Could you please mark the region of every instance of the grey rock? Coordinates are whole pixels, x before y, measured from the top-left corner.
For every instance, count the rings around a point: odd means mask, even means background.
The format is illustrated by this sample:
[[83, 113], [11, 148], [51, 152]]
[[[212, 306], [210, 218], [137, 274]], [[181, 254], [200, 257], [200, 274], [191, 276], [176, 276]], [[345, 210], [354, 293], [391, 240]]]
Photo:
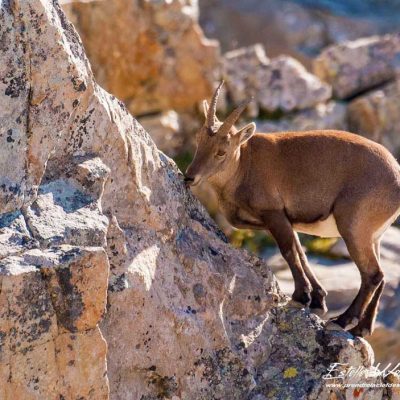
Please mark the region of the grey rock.
[[286, 56], [282, 56], [269, 60], [260, 44], [232, 51], [225, 54], [223, 60], [223, 75], [227, 83], [228, 93], [234, 105], [236, 105], [245, 100], [250, 96], [254, 97], [254, 110], [250, 109], [250, 114], [255, 117], [258, 113], [258, 109], [269, 112], [280, 110], [287, 112], [295, 110], [308, 108], [325, 101], [331, 97], [331, 90], [330, 86], [322, 82], [315, 76], [307, 72], [301, 63], [293, 58]]
[[40, 186], [37, 198], [32, 205], [26, 209], [25, 214], [28, 225], [35, 238], [44, 246], [56, 245], [61, 243], [84, 246], [92, 245], [97, 246], [104, 246], [108, 223], [107, 217], [102, 214], [96, 200], [78, 190], [76, 187], [63, 180], [56, 180]]
[[291, 115], [282, 117], [278, 120], [260, 120], [256, 121], [257, 131], [262, 132], [299, 131], [303, 131], [321, 129], [330, 129], [347, 130], [347, 110], [346, 105], [338, 102], [331, 101], [324, 104], [319, 104], [313, 108], [297, 112]]
[[176, 156], [181, 151], [184, 141], [181, 122], [178, 114], [173, 109], [160, 114], [139, 118], [139, 121], [142, 125], [149, 133], [159, 149], [172, 157]]
[[313, 61], [313, 71], [319, 78], [332, 85], [334, 95], [338, 98], [342, 99], [350, 97], [377, 86], [395, 78], [400, 66], [399, 62], [400, 56], [400, 34], [391, 34], [393, 35], [375, 36], [359, 39], [331, 46], [322, 51], [320, 55]]
[[[31, 236], [38, 239], [40, 247], [5, 257], [0, 262], [0, 398], [60, 399], [159, 398], [204, 399], [245, 399], [272, 392], [275, 398], [326, 398], [331, 391], [321, 378], [330, 362], [347, 362], [352, 365], [369, 367], [372, 362], [370, 347], [366, 342], [342, 331], [332, 332], [325, 329], [325, 323], [307, 310], [295, 308], [281, 292], [271, 271], [263, 261], [241, 250], [233, 249], [197, 200], [188, 192], [174, 163], [156, 148], [149, 135], [127, 111], [123, 103], [100, 88], [93, 79], [80, 39], [55, 1], [29, 0], [23, 2], [1, 3], [1, 27], [6, 43], [14, 43], [30, 52], [5, 52], [1, 46], [0, 68], [10, 77], [21, 66], [32, 65], [32, 78], [29, 82], [32, 102], [28, 103], [25, 92], [17, 104], [29, 117], [29, 127], [20, 130], [24, 140], [13, 142], [14, 171], [0, 169], [0, 177], [25, 178], [26, 197], [17, 194], [7, 198], [11, 204], [0, 201], [0, 212], [19, 211], [24, 203], [25, 218]], [[0, 97], [0, 111], [9, 110], [9, 99]], [[146, 2], [150, 6], [168, 6], [169, 2]], [[382, 398], [380, 394], [368, 389], [370, 398]], [[21, 87], [28, 87], [28, 77], [21, 77]], [[13, 120], [17, 117], [12, 113], [0, 112]]]
[[400, 156], [400, 81], [399, 80], [387, 84], [378, 89], [369, 92], [356, 98], [350, 102], [348, 108], [349, 128], [353, 131], [382, 144], [386, 147], [396, 156]]

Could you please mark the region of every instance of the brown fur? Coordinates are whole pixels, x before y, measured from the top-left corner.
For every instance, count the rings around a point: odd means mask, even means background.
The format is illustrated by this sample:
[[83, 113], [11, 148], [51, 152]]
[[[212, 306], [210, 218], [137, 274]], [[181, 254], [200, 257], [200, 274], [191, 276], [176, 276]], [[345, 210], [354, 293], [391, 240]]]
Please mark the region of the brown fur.
[[364, 335], [372, 332], [380, 295], [384, 285], [382, 272], [379, 265], [379, 240], [385, 230], [400, 212], [400, 167], [392, 155], [381, 145], [354, 134], [334, 130], [267, 134], [254, 134], [255, 124], [251, 124], [238, 131], [233, 125], [228, 134], [210, 135], [204, 127], [199, 131], [197, 152], [185, 175], [192, 185], [206, 179], [216, 191], [222, 211], [233, 226], [241, 228], [265, 229], [271, 232], [292, 271], [295, 283], [294, 300], [325, 313], [326, 309], [325, 300], [326, 293], [309, 266], [293, 226], [298, 223], [313, 224], [333, 216], [340, 234], [346, 243], [351, 256], [359, 268], [362, 280], [360, 291], [349, 308], [334, 321], [344, 328], [351, 329], [354, 334]]

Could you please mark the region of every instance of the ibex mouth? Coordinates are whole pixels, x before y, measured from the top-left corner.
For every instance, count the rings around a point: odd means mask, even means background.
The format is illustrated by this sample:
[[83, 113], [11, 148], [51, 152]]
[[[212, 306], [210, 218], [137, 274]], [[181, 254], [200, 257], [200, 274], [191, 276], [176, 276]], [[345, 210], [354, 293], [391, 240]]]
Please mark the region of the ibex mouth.
[[192, 185], [194, 182], [194, 178], [189, 177], [187, 176], [184, 177], [184, 182], [187, 187]]
[[193, 187], [198, 185], [201, 181], [202, 180], [201, 177], [197, 176], [194, 178], [185, 176], [187, 177], [184, 178], [185, 186], [188, 187]]

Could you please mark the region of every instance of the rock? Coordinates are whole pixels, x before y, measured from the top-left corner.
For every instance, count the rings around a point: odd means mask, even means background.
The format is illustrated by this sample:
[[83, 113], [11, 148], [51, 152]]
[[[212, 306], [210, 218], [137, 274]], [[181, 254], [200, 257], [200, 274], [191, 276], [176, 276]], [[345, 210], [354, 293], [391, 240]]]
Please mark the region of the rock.
[[330, 129], [347, 130], [347, 109], [345, 105], [338, 102], [331, 101], [323, 104], [319, 104], [313, 108], [301, 111], [277, 120], [261, 120], [256, 121], [257, 129], [258, 132], [268, 132], [291, 131], [304, 131], [318, 129]]
[[320, 7], [315, 7], [311, 3], [276, 0], [261, 1], [251, 0], [244, 2], [240, 0], [199, 0], [200, 10], [200, 22], [207, 36], [220, 40], [223, 51], [227, 51], [261, 42], [265, 47], [268, 54], [274, 57], [284, 54], [292, 56], [300, 61], [308, 68], [311, 64], [313, 57], [319, 53], [323, 48], [331, 44], [355, 39], [373, 34], [380, 34], [396, 31], [398, 23], [389, 24], [387, 18], [365, 19], [358, 13], [356, 17], [345, 16], [339, 11], [338, 15], [325, 9], [325, 4]]
[[[400, 229], [393, 227], [389, 227], [385, 233], [382, 238], [381, 245], [381, 256], [382, 260], [386, 260], [394, 262], [398, 262], [398, 255], [400, 252]], [[339, 257], [351, 259], [343, 239], [340, 239], [330, 248], [329, 253], [334, 256]]]
[[329, 99], [331, 95], [330, 87], [306, 71], [304, 67], [296, 60], [290, 57], [282, 56], [269, 60], [266, 55], [264, 49], [261, 45], [257, 45], [236, 50], [226, 53], [223, 60], [223, 74], [226, 81], [229, 95], [233, 103], [237, 105], [250, 96], [254, 96], [254, 110], [250, 110], [253, 117], [259, 113], [257, 107], [263, 111], [272, 112], [279, 110], [287, 112], [294, 110], [307, 108]]
[[397, 72], [399, 68], [400, 46], [400, 34], [391, 34], [393, 35], [375, 36], [342, 43], [337, 45], [333, 45], [324, 50], [314, 61], [313, 68], [314, 73], [322, 80], [332, 85], [334, 95], [338, 98], [345, 99], [377, 86], [395, 78]]
[[[4, 241], [0, 272], [0, 399], [158, 399], [252, 399], [266, 394], [278, 398], [314, 399], [328, 397], [332, 391], [322, 378], [332, 362], [344, 362], [369, 368], [372, 362], [371, 350], [366, 342], [342, 331], [326, 331], [324, 322], [307, 310], [293, 307], [279, 289], [271, 271], [265, 263], [244, 251], [233, 249], [197, 200], [187, 190], [174, 163], [157, 149], [147, 133], [127, 111], [123, 103], [100, 88], [95, 82], [78, 36], [55, 0], [28, 0], [21, 2], [1, 2], [0, 9], [2, 44], [0, 62], [3, 76], [11, 77], [18, 68], [31, 74], [20, 78], [19, 86], [29, 90], [13, 92], [12, 103], [7, 85], [0, 86], [1, 129], [2, 151], [10, 150], [15, 160], [0, 171], [0, 179], [11, 178], [24, 184], [11, 196], [7, 190], [8, 203], [0, 203], [2, 234], [24, 235], [25, 240]], [[19, 130], [20, 140], [13, 142], [11, 149], [4, 146], [8, 136], [2, 133], [22, 112], [25, 117]], [[365, 389], [371, 399], [382, 399], [380, 390]], [[10, 43], [25, 51], [8, 51]], [[337, 396], [344, 396], [344, 389], [336, 388]]]
[[158, 148], [170, 156], [173, 157], [180, 153], [182, 148], [184, 139], [182, 133], [182, 128], [179, 116], [175, 111], [170, 110], [159, 114], [139, 118], [139, 121], [144, 128], [148, 131]]
[[374, 350], [376, 359], [376, 363], [381, 363], [382, 369], [386, 367], [390, 363], [392, 368], [396, 366], [398, 362], [400, 355], [400, 334], [399, 329], [388, 328], [380, 324], [378, 324], [374, 332], [368, 339], [369, 343], [370, 343]]
[[389, 363], [392, 363], [392, 368], [399, 362], [400, 354], [400, 317], [399, 313], [400, 293], [400, 283], [390, 294], [382, 299], [382, 303], [380, 307], [380, 312], [378, 315], [378, 327], [370, 338], [369, 341], [375, 350], [377, 362], [381, 362], [384, 367]]
[[76, 245], [85, 246], [90, 245], [101, 246], [105, 246], [105, 237], [108, 225], [108, 219], [101, 212], [97, 204], [93, 204], [92, 199], [64, 181], [60, 180], [56, 180], [40, 186], [38, 197], [31, 206], [27, 208], [25, 215], [28, 226], [34, 237], [44, 246], [55, 245], [61, 242]]
[[108, 260], [103, 248], [96, 247], [84, 248], [63, 245], [49, 250], [34, 249], [25, 251], [22, 255], [3, 258], [0, 262], [0, 282], [1, 286], [0, 301], [0, 398], [5, 399], [20, 398], [45, 399], [86, 397], [96, 399], [108, 399], [108, 381], [106, 373], [106, 343], [97, 325], [105, 309], [108, 272]]
[[396, 156], [400, 156], [400, 122], [399, 118], [400, 112], [400, 81], [398, 80], [377, 89], [369, 92], [356, 98], [349, 104], [348, 109], [349, 125], [351, 130], [373, 140], [383, 144]]
[[78, 1], [63, 0], [63, 7], [79, 32], [92, 65], [95, 76], [104, 87], [125, 102], [132, 113], [139, 115], [172, 110], [193, 110], [198, 102], [212, 95], [214, 74], [218, 73], [219, 53], [218, 42], [207, 40], [198, 24], [198, 8], [197, 1], [168, 0], [156, 1], [152, 0]]

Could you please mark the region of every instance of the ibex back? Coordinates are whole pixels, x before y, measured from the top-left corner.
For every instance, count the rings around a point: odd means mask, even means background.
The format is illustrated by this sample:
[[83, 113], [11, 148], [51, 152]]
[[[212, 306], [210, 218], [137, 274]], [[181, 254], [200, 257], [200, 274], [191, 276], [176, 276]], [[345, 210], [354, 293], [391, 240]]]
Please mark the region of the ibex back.
[[351, 133], [331, 130], [269, 134], [255, 134], [255, 124], [251, 123], [238, 130], [233, 126], [249, 102], [242, 103], [222, 124], [216, 117], [216, 105], [222, 82], [214, 94], [210, 106], [204, 101], [206, 122], [197, 135], [197, 150], [193, 160], [186, 172], [186, 182], [193, 186], [206, 179], [216, 192], [221, 210], [231, 224], [237, 228], [268, 229], [276, 241], [293, 274], [295, 288], [292, 299], [322, 315], [327, 311], [325, 302], [326, 292], [310, 268], [296, 232], [302, 232], [325, 237], [342, 237], [361, 274], [361, 286], [357, 295], [347, 310], [332, 321], [356, 335], [363, 336], [372, 333], [380, 297], [384, 286], [384, 276], [379, 264], [381, 236], [400, 214], [400, 166], [392, 155], [381, 145]]

